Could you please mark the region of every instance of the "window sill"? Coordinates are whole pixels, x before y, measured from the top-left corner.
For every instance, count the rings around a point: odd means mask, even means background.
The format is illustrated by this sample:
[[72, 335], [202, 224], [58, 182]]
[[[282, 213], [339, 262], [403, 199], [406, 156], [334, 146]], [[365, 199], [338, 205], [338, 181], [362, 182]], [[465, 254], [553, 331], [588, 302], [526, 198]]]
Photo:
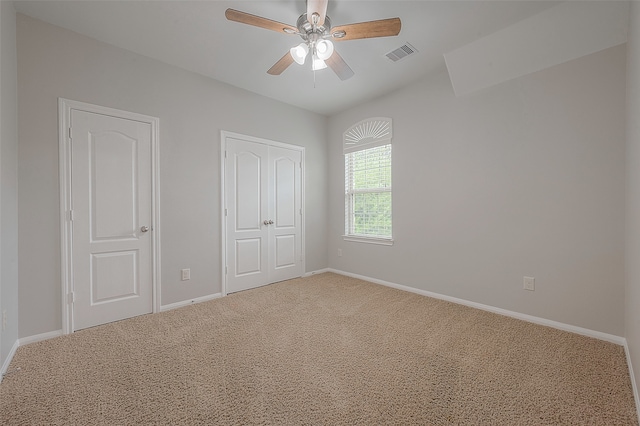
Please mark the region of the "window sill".
[[390, 246], [394, 243], [393, 239], [385, 238], [367, 237], [361, 236], [347, 235], [343, 235], [344, 242], [345, 241], [364, 243], [380, 245]]

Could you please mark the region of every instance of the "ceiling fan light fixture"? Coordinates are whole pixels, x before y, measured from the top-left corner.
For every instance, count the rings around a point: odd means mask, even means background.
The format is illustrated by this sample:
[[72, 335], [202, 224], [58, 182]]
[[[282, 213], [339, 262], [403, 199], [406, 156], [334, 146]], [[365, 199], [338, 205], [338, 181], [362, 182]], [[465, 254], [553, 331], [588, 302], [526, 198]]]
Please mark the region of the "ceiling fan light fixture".
[[316, 45], [316, 54], [319, 59], [324, 60], [328, 59], [332, 55], [334, 51], [334, 47], [332, 42], [328, 40], [319, 40]]
[[299, 16], [295, 27], [290, 25], [259, 16], [229, 8], [225, 11], [225, 15], [228, 20], [281, 33], [300, 36], [304, 42], [294, 47], [274, 64], [266, 73], [273, 75], [279, 75], [295, 62], [301, 65], [305, 63], [307, 56], [311, 56], [311, 66], [314, 71], [330, 67], [342, 81], [352, 77], [354, 73], [334, 48], [332, 41], [349, 40], [395, 36], [399, 35], [402, 25], [399, 17], [365, 22], [361, 22], [333, 27], [330, 18], [326, 14], [328, 0], [307, 0], [307, 12]]
[[312, 70], [315, 71], [327, 68], [327, 64], [321, 59], [316, 55], [313, 55], [312, 66]]
[[294, 47], [290, 49], [290, 53], [295, 62], [301, 65], [304, 64], [307, 55], [309, 51], [309, 48], [306, 43], [300, 43], [299, 45]]

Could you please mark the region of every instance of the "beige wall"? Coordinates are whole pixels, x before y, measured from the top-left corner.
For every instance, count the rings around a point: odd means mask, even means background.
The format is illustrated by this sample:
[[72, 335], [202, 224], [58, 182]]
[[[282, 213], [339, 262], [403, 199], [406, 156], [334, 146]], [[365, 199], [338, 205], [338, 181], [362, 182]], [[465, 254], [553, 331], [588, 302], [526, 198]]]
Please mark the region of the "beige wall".
[[[418, 82], [392, 94], [329, 118], [329, 225], [329, 266], [336, 269], [619, 336], [624, 336], [624, 227], [625, 45], [574, 60], [500, 85], [471, 96], [455, 98], [446, 72]], [[344, 242], [344, 166], [342, 150], [342, 132], [361, 119], [385, 115], [394, 119], [393, 160], [393, 247]], [[523, 291], [523, 275], [536, 277], [536, 292]]]
[[0, 366], [4, 363], [18, 338], [18, 173], [17, 83], [16, 34], [16, 14], [12, 2], [1, 1], [0, 6], [0, 163], [0, 316], [6, 311], [7, 317], [6, 330], [1, 331]]
[[[18, 14], [18, 59], [19, 129], [20, 135], [19, 174], [20, 184], [19, 207], [20, 337], [61, 329], [61, 308], [57, 112], [57, 98], [61, 97], [159, 117], [162, 263], [162, 305], [168, 304], [220, 292], [220, 179], [219, 162], [220, 130], [226, 130], [306, 147], [306, 267], [308, 271], [326, 267], [326, 226], [327, 180], [326, 117], [289, 106], [94, 40]], [[191, 281], [180, 281], [180, 268], [191, 268]]]
[[640, 119], [640, 54], [640, 5], [633, 1], [631, 5], [627, 53], [628, 57], [627, 82], [627, 115], [626, 178], [626, 255], [625, 270], [626, 274], [625, 321], [625, 334], [629, 348], [631, 363], [634, 369], [635, 377], [635, 382], [640, 388]]

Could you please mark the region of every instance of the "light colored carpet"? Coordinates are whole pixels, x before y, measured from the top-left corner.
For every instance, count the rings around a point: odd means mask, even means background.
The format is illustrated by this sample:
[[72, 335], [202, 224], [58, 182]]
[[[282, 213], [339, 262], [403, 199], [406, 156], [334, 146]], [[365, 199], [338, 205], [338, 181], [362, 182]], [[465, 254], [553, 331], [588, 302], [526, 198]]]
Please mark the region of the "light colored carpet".
[[217, 424], [374, 425], [378, 424], [419, 425], [478, 424], [530, 425], [638, 425], [623, 347], [609, 343], [333, 274], [323, 274], [276, 284], [168, 312], [135, 318], [20, 347], [9, 369], [21, 369], [7, 376], [0, 386], [0, 422], [13, 425], [58, 424], [108, 425], [135, 424], [213, 425]]

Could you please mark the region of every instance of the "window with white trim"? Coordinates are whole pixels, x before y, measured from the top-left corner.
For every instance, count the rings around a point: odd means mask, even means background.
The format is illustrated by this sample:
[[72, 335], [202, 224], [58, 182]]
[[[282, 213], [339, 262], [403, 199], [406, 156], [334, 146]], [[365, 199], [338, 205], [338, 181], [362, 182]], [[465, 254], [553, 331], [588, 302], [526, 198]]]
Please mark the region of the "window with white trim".
[[345, 239], [359, 241], [386, 244], [392, 244], [392, 187], [391, 183], [392, 153], [391, 139], [392, 135], [392, 123], [390, 118], [371, 118], [357, 123], [343, 134], [345, 165]]

